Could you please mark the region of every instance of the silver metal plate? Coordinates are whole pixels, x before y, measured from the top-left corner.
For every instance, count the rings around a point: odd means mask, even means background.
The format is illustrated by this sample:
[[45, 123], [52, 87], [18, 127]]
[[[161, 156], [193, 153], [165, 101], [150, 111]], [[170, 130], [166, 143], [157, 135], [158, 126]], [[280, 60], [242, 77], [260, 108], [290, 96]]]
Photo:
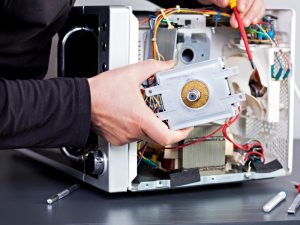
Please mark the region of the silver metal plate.
[[[233, 94], [227, 79], [228, 77], [239, 74], [239, 69], [236, 67], [225, 69], [222, 58], [206, 61], [176, 68], [168, 71], [157, 73], [156, 77], [158, 85], [146, 89], [146, 95], [149, 96], [161, 95], [165, 111], [156, 114], [160, 119], [168, 122], [169, 127], [174, 130], [195, 126], [228, 118], [236, 115], [237, 111], [236, 103], [245, 100], [245, 95], [241, 93], [237, 94]], [[193, 109], [186, 106], [183, 102], [181, 96], [184, 85], [193, 80], [201, 81], [206, 85], [209, 91], [209, 98], [206, 104], [202, 107], [198, 109]]]

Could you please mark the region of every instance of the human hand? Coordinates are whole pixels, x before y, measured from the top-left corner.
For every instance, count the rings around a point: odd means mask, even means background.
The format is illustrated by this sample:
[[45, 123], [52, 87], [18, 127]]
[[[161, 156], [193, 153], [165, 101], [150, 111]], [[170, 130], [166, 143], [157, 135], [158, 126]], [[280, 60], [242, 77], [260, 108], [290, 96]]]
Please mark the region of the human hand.
[[148, 60], [142, 62], [117, 69], [109, 71], [88, 79], [91, 93], [91, 111], [92, 127], [96, 133], [103, 136], [106, 140], [115, 145], [120, 145], [139, 140], [143, 140], [156, 143], [164, 146], [178, 142], [186, 137], [192, 129], [185, 129], [177, 131], [170, 130], [150, 109], [146, 104], [140, 91], [141, 83], [154, 74], [160, 71], [171, 69], [174, 65], [174, 61], [163, 62], [152, 60]]
[[[255, 24], [259, 22], [260, 19], [264, 16], [265, 10], [265, 5], [264, 0], [237, 0], [237, 8], [240, 13], [245, 27], [248, 27], [251, 23]], [[198, 0], [200, 3], [205, 4], [214, 4], [222, 8], [228, 7], [229, 5], [229, 1], [231, 0]], [[238, 25], [237, 21], [233, 13], [231, 17], [230, 22], [232, 27], [236, 28], [239, 26]]]

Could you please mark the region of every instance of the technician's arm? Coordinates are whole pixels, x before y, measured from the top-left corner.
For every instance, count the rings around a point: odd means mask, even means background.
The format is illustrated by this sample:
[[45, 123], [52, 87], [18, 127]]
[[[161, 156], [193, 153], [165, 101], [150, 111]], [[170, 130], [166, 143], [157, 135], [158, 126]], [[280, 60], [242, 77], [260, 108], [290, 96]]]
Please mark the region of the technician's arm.
[[89, 79], [82, 79], [60, 78], [48, 80], [24, 80], [8, 81], [0, 78], [0, 148], [39, 147], [84, 146], [89, 132], [91, 120], [96, 132], [104, 137], [110, 142], [116, 145], [120, 145], [141, 139], [166, 145], [180, 141], [188, 135], [191, 129], [176, 131], [169, 130], [167, 126], [161, 121], [156, 116], [146, 105], [140, 92], [140, 86], [142, 82], [154, 73], [174, 67], [173, 62], [160, 62], [152, 60], [143, 62], [107, 72]]
[[0, 149], [27, 147], [48, 147], [71, 146], [84, 146], [90, 129], [90, 95], [88, 81], [84, 79], [59, 78], [48, 80], [19, 80], [11, 81], [0, 79]]

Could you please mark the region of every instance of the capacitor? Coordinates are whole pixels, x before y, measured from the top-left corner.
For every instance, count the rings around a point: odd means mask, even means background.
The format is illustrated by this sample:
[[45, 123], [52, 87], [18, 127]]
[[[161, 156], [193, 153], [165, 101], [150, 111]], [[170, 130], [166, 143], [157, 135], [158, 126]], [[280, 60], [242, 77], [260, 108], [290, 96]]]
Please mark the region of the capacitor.
[[283, 190], [282, 192], [280, 192], [274, 197], [263, 206], [263, 211], [267, 213], [271, 212], [276, 206], [284, 200], [285, 200], [287, 195], [286, 194]]

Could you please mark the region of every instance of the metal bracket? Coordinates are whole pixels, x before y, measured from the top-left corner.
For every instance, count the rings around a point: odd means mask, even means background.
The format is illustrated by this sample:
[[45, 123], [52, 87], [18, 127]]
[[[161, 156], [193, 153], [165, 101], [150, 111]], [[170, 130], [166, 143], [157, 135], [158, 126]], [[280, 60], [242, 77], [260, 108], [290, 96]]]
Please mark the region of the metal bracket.
[[[160, 119], [168, 122], [170, 129], [176, 130], [225, 119], [235, 116], [237, 112], [237, 103], [245, 100], [245, 95], [242, 93], [234, 94], [227, 78], [238, 74], [240, 70], [236, 67], [226, 69], [221, 57], [216, 59], [179, 67], [168, 71], [157, 73], [156, 77], [158, 85], [146, 89], [146, 95], [149, 96], [161, 95], [162, 102], [164, 106], [165, 111], [156, 114]], [[199, 97], [203, 95], [203, 99], [196, 98], [195, 101], [187, 103], [188, 97], [186, 97], [186, 93], [194, 93], [196, 87], [200, 93]]]

